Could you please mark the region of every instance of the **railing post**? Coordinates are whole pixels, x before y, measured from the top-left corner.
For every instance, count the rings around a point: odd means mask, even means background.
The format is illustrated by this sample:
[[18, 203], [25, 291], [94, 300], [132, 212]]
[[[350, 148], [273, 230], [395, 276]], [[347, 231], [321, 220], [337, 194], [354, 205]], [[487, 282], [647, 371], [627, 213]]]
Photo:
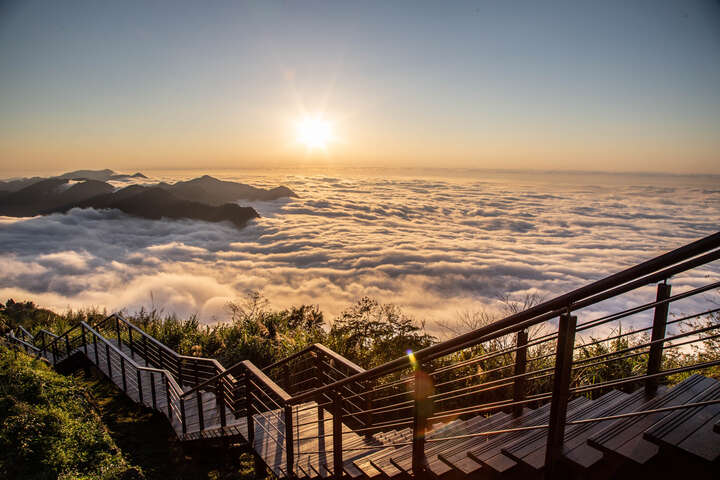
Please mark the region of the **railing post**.
[[[651, 341], [657, 341], [659, 342], [651, 344], [648, 357], [647, 372], [648, 375], [659, 373], [662, 368], [662, 360], [664, 343], [659, 341], [665, 338], [666, 332], [666, 326], [669, 308], [669, 302], [665, 302], [655, 306], [653, 324], [651, 336]], [[671, 286], [666, 283], [662, 283], [657, 286], [656, 302], [662, 301], [670, 298]], [[654, 395], [657, 391], [659, 383], [659, 379], [655, 377], [653, 378], [647, 378], [645, 382], [645, 391], [646, 395]]]
[[250, 374], [247, 372], [245, 372], [245, 385], [246, 407], [246, 420], [248, 436], [247, 440], [249, 444], [251, 449], [254, 449], [254, 422], [252, 408], [252, 398], [251, 394], [252, 390], [252, 384], [250, 378]]
[[516, 418], [522, 414], [524, 405], [516, 402], [522, 402], [526, 397], [526, 384], [527, 356], [528, 330], [522, 330], [517, 333], [516, 342], [516, 353], [514, 371], [515, 380], [514, 381], [514, 394], [513, 401], [515, 404], [513, 407], [513, 414]]
[[86, 356], [88, 355], [88, 351], [86, 339], [85, 329], [84, 325], [81, 324], [81, 336], [85, 354]]
[[150, 371], [150, 384], [152, 403], [153, 409], [157, 410], [156, 392], [156, 388], [154, 379], [155, 377], [155, 373], [154, 371]]
[[105, 345], [108, 374], [110, 381], [112, 381], [112, 369], [111, 362], [110, 349], [109, 344], [106, 343]]
[[183, 375], [182, 370], [182, 364], [183, 360], [182, 358], [178, 358], [178, 383], [181, 388], [183, 385], [182, 379]]
[[[322, 364], [322, 356], [321, 352], [317, 351], [313, 353], [315, 357], [314, 364], [316, 375], [316, 387], [318, 388], [324, 385], [324, 372]], [[321, 396], [316, 398], [316, 401], [318, 405], [317, 412], [318, 424], [318, 428], [320, 431], [321, 425], [324, 425], [324, 407], [320, 404], [324, 403]]]
[[69, 334], [66, 334], [65, 336], [66, 350], [66, 358], [69, 358], [71, 351], [70, 347]]
[[138, 389], [138, 396], [139, 402], [142, 406], [143, 402], [143, 394], [142, 379], [141, 370], [138, 368], [136, 368], [136, 373]]
[[134, 359], [134, 345], [132, 332], [132, 328], [128, 327], [128, 331], [129, 345], [131, 358]]
[[124, 357], [120, 356], [121, 375], [122, 377], [122, 387], [123, 391], [127, 393], [127, 384], [126, 377], [125, 364]]
[[145, 363], [146, 368], [149, 364], [148, 357], [147, 338], [146, 336], [143, 336], [143, 350], [145, 362]]
[[122, 351], [122, 345], [120, 329], [120, 322], [118, 317], [117, 316], [115, 318], [117, 339], [118, 345], [118, 349], [119, 347]]
[[187, 433], [186, 421], [186, 417], [185, 404], [184, 397], [181, 396], [179, 400], [180, 400], [181, 419], [182, 429], [182, 433], [185, 434]]
[[422, 479], [426, 478], [425, 438], [428, 428], [428, 418], [432, 415], [433, 407], [433, 400], [429, 398], [432, 394], [433, 388], [433, 382], [432, 377], [423, 371], [422, 364], [415, 369], [414, 376], [413, 436], [412, 443], [412, 465], [413, 477], [417, 479]]
[[204, 430], [204, 416], [202, 399], [202, 395], [200, 390], [196, 390], [197, 405], [198, 413], [199, 429], [200, 431]]
[[342, 422], [343, 413], [342, 408], [342, 399], [339, 391], [332, 391], [332, 413], [333, 417], [332, 422], [333, 429], [332, 433], [333, 437], [333, 472], [335, 480], [340, 480], [343, 475], [343, 458], [342, 451], [343, 447]]
[[288, 478], [295, 478], [294, 471], [294, 443], [293, 428], [292, 405], [286, 405], [284, 407], [285, 433], [286, 453], [286, 472]]
[[170, 388], [170, 383], [169, 376], [164, 374], [165, 380], [166, 397], [167, 403], [167, 414], [169, 420], [172, 421], [172, 411], [171, 407]]
[[94, 348], [95, 360], [95, 364], [98, 369], [100, 368], [99, 361], [99, 355], [97, 341], [97, 337], [94, 332], [92, 335]]
[[557, 477], [556, 472], [558, 461], [562, 454], [568, 401], [571, 378], [577, 316], [571, 315], [568, 307], [568, 312], [560, 316], [559, 323], [555, 366], [553, 380], [553, 389], [548, 426], [549, 424], [545, 461], [546, 479], [553, 480]]
[[52, 345], [53, 361], [53, 365], [55, 365], [56, 364], [58, 360], [58, 356], [57, 341], [53, 341]]
[[226, 427], [226, 416], [225, 393], [225, 385], [222, 378], [221, 378], [216, 381], [216, 397], [218, 404], [219, 411], [220, 417], [220, 421], [221, 427]]
[[162, 348], [158, 348], [158, 358], [159, 368], [162, 369], [164, 368], [163, 355], [163, 350]]

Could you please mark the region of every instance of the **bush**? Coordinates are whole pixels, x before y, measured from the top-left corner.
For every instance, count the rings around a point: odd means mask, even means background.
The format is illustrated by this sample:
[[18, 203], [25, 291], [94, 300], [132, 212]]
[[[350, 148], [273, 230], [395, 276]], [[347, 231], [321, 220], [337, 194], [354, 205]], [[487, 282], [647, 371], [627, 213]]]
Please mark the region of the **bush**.
[[87, 398], [84, 388], [71, 378], [59, 375], [42, 362], [21, 353], [17, 354], [0, 344], [0, 422], [2, 426], [0, 433], [0, 478], [44, 479], [144, 479], [141, 470], [128, 464], [119, 451]]

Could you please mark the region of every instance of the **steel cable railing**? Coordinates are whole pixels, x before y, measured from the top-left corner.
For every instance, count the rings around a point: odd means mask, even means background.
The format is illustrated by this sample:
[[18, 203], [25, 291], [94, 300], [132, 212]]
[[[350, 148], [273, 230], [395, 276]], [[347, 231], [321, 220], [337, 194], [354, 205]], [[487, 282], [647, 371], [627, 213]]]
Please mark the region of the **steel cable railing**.
[[[335, 403], [328, 406], [333, 415], [344, 420], [374, 413], [376, 418], [354, 432], [363, 433], [413, 424], [413, 469], [421, 468], [425, 442], [424, 433], [432, 423], [470, 415], [515, 408], [552, 400], [550, 419], [544, 425], [531, 427], [548, 429], [547, 466], [553, 465], [559, 455], [570, 395], [588, 394], [615, 386], [627, 387], [644, 383], [650, 392], [656, 379], [713, 366], [714, 362], [702, 362], [686, 367], [662, 369], [662, 350], [678, 350], [716, 338], [713, 331], [720, 325], [711, 325], [665, 334], [667, 326], [719, 312], [717, 308], [706, 308], [670, 321], [667, 320], [669, 306], [687, 299], [698, 299], [704, 293], [716, 290], [720, 285], [716, 280], [674, 295], [661, 283], [656, 300], [579, 323], [576, 315], [601, 302], [641, 290], [646, 285], [666, 281], [671, 277], [720, 259], [720, 233], [651, 260], [470, 333], [369, 370], [340, 379], [329, 374], [336, 382], [294, 396], [289, 403], [299, 404], [310, 398], [331, 397]], [[644, 362], [645, 373], [584, 385], [595, 369], [631, 361]], [[600, 340], [592, 338], [585, 344], [575, 341], [576, 333], [614, 324], [630, 317], [636, 327]], [[305, 439], [333, 437], [334, 463], [336, 476], [342, 467], [343, 432], [334, 430], [333, 434], [327, 433], [302, 437]], [[361, 408], [346, 401], [375, 393], [373, 408]], [[498, 430], [461, 436], [439, 436], [433, 442], [499, 434], [509, 430]], [[525, 330], [543, 324], [547, 331], [528, 339]], [[655, 315], [651, 326], [638, 325], [646, 311]], [[652, 335], [648, 341], [622, 343], [648, 333]], [[345, 386], [362, 384], [365, 388], [348, 392]], [[410, 369], [415, 370], [415, 374], [392, 378]], [[429, 410], [422, 405], [428, 402], [433, 406]], [[410, 418], [401, 412], [413, 413]]]
[[[402, 428], [409, 441], [384, 443], [411, 448], [412, 471], [422, 471], [426, 442], [459, 441], [542, 428], [547, 431], [546, 466], [550, 473], [561, 454], [564, 426], [622, 418], [613, 416], [579, 419], [579, 412], [568, 413], [570, 399], [581, 395], [594, 398], [611, 388], [629, 389], [643, 387], [651, 396], [662, 379], [720, 366], [720, 360], [696, 361], [691, 364], [673, 364], [687, 349], [720, 338], [717, 306], [708, 307], [703, 296], [720, 288], [717, 278], [672, 295], [669, 279], [720, 260], [720, 232], [468, 333], [392, 361], [367, 371], [321, 345], [313, 345], [261, 369], [246, 361], [225, 369], [214, 360], [180, 356], [119, 316], [109, 317], [96, 326], [98, 332], [115, 329], [117, 349], [93, 335], [89, 342], [82, 338], [87, 331], [70, 330], [50, 341], [40, 352], [56, 362], [82, 346], [101, 364], [97, 345], [111, 355], [105, 360], [108, 370], [118, 367], [126, 373], [109, 372], [130, 390], [144, 387], [145, 372], [138, 375], [137, 357], [146, 363], [163, 367], [163, 375], [178, 381], [167, 393], [168, 416], [187, 434], [188, 427], [208, 428], [203, 415], [214, 398], [220, 401], [212, 421], [225, 428], [225, 408], [233, 415], [245, 415], [248, 439], [252, 445], [256, 425], [284, 456], [283, 473], [292, 475], [301, 457], [307, 461], [315, 455], [332, 454], [332, 474], [341, 475], [345, 452], [376, 448], [364, 445], [359, 436], [372, 443], [376, 434]], [[512, 429], [494, 428], [454, 436], [453, 424], [474, 415], [488, 415], [502, 410], [519, 416], [524, 406], [536, 406], [549, 400], [547, 421]], [[598, 304], [615, 299], [625, 308], [597, 316]], [[603, 337], [583, 342], [578, 333], [591, 331]], [[670, 309], [683, 304], [688, 311], [675, 312], [676, 318], [668, 320]], [[642, 300], [650, 292], [649, 285], [657, 296], [654, 301]], [[686, 322], [701, 319], [706, 323], [689, 327]], [[159, 372], [149, 372], [154, 389]], [[630, 330], [622, 332], [621, 321], [630, 322]], [[332, 449], [312, 447], [328, 441]], [[425, 435], [434, 428], [444, 434]]]

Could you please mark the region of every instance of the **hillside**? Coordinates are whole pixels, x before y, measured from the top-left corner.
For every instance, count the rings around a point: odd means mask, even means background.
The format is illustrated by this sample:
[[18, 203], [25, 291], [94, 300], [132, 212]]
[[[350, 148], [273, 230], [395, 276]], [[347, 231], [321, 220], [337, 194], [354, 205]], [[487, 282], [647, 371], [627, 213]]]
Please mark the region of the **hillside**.
[[192, 180], [173, 184], [161, 183], [154, 185], [132, 185], [119, 189], [107, 182], [117, 180], [147, 179], [143, 174], [126, 175], [116, 174], [112, 170], [76, 171], [45, 179], [36, 178], [9, 182], [0, 182], [0, 215], [19, 217], [65, 213], [74, 208], [117, 209], [129, 215], [150, 219], [191, 219], [215, 222], [228, 221], [241, 228], [250, 220], [260, 216], [252, 207], [242, 207], [235, 203], [239, 201], [274, 200], [280, 198], [297, 196], [288, 188], [282, 186], [267, 190], [236, 182], [223, 181], [206, 175]]
[[62, 376], [40, 361], [36, 361], [23, 354], [15, 354], [4, 345], [0, 345], [0, 445], [0, 478], [48, 479], [145, 479], [141, 469], [132, 465], [121, 452], [103, 424], [96, 410], [88, 399], [87, 392], [74, 378]]

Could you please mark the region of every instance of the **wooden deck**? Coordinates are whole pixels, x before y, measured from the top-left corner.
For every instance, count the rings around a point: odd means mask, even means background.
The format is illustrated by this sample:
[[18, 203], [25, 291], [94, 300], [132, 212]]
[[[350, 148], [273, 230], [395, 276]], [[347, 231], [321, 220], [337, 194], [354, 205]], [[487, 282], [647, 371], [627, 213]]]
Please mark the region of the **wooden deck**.
[[[547, 404], [535, 409], [526, 409], [518, 418], [502, 412], [489, 416], [476, 416], [435, 425], [427, 437], [426, 466], [429, 476], [433, 478], [461, 475], [475, 477], [514, 475], [540, 478], [544, 467], [547, 428], [521, 428], [545, 425], [550, 409]], [[565, 456], [567, 464], [577, 470], [588, 472], [605, 460], [619, 456], [638, 464], [645, 464], [658, 456], [662, 447], [673, 447], [695, 457], [709, 468], [716, 468], [720, 459], [720, 435], [713, 430], [720, 417], [720, 403], [710, 406], [653, 413], [610, 421], [569, 425], [565, 435]], [[412, 465], [411, 428], [406, 428], [369, 435], [358, 434], [343, 424], [343, 469], [346, 476], [354, 479], [405, 478], [414, 475]], [[630, 394], [614, 390], [595, 400], [579, 397], [571, 401], [568, 407], [568, 423], [578, 419], [604, 417], [720, 398], [720, 382], [694, 374], [673, 389], [660, 389], [656, 398], [647, 398], [643, 390]], [[295, 460], [294, 469], [296, 477], [310, 479], [331, 477], [333, 473], [332, 414], [323, 409], [323, 422], [318, 421], [317, 403], [309, 402], [293, 408], [293, 435]], [[254, 414], [255, 436], [252, 448], [277, 477], [286, 477], [285, 420], [281, 409]], [[226, 428], [220, 429], [214, 394], [207, 392], [203, 394], [204, 431], [189, 430], [185, 439], [233, 435], [247, 439], [245, 419], [228, 415]], [[111, 355], [112, 381], [122, 388], [119, 361]], [[129, 381], [127, 395], [138, 402], [137, 385]], [[196, 402], [187, 406], [186, 418], [191, 419], [197, 416]], [[141, 378], [143, 392], [150, 388], [150, 375], [143, 371]], [[483, 432], [508, 430], [494, 435], [456, 438]], [[164, 393], [158, 396], [158, 408], [162, 409], [168, 404]], [[98, 368], [107, 374], [107, 363], [101, 354]], [[164, 391], [160, 379], [155, 378], [155, 391]]]

